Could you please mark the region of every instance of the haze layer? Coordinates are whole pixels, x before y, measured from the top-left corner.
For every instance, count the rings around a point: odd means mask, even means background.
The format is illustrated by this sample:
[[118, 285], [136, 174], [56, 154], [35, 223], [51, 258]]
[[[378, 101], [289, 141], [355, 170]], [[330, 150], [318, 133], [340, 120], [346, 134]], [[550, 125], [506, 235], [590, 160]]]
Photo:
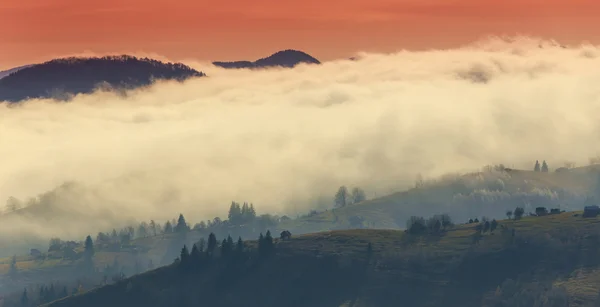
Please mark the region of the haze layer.
[[[232, 200], [253, 202], [261, 212], [294, 214], [315, 207], [331, 206], [334, 192], [341, 184], [365, 188], [369, 197], [379, 196], [411, 186], [417, 176], [432, 177], [447, 173], [476, 169], [486, 164], [503, 163], [508, 166], [531, 168], [535, 160], [547, 160], [551, 168], [560, 167], [566, 160], [583, 164], [600, 149], [598, 116], [600, 109], [600, 51], [594, 46], [563, 48], [559, 44], [527, 38], [512, 40], [491, 39], [459, 49], [424, 52], [399, 52], [395, 54], [361, 54], [357, 61], [328, 62], [319, 66], [299, 66], [293, 70], [226, 71], [201, 63], [185, 63], [208, 73], [209, 77], [190, 80], [184, 83], [163, 83], [131, 93], [126, 97], [105, 93], [77, 97], [71, 102], [30, 101], [14, 106], [2, 105], [0, 114], [0, 200], [13, 196], [23, 200], [54, 188], [69, 180], [82, 185], [65, 187], [56, 198], [48, 197], [42, 200], [64, 210], [87, 216], [34, 231], [51, 235], [96, 232], [117, 222], [132, 219], [170, 219], [182, 211], [191, 221], [224, 214]], [[31, 219], [18, 225], [32, 230], [37, 222]], [[4, 222], [5, 230], [19, 227]]]

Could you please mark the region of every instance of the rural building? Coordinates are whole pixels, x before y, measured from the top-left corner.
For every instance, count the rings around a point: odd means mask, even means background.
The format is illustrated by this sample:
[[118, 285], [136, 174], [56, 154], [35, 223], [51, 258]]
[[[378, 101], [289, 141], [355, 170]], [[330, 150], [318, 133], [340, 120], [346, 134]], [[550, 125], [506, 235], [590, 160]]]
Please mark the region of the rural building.
[[600, 207], [596, 205], [591, 205], [593, 206], [585, 206], [584, 209], [583, 217], [597, 217], [600, 213]]

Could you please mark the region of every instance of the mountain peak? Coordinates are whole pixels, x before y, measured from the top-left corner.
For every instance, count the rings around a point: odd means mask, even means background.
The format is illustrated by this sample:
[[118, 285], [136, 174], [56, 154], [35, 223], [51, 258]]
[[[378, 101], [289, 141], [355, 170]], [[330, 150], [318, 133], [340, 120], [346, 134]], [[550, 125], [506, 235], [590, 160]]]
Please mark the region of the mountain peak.
[[287, 48], [286, 50], [279, 51], [267, 57], [254, 61], [255, 62], [247, 61], [221, 62], [213, 62], [213, 65], [225, 68], [251, 68], [253, 69], [260, 68], [279, 67], [292, 68], [301, 63], [314, 64], [322, 64], [317, 59], [304, 52]]

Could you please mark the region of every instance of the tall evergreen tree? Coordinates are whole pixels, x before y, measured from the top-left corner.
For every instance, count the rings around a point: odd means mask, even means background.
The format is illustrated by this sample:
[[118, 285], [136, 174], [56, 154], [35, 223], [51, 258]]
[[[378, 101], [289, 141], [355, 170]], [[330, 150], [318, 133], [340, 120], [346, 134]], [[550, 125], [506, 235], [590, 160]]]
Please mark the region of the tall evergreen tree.
[[199, 252], [203, 253], [206, 246], [206, 240], [204, 238], [200, 238], [200, 239], [197, 244]]
[[164, 233], [167, 234], [174, 232], [173, 231], [173, 227], [170, 221], [167, 221], [165, 224], [164, 229]]
[[201, 253], [196, 244], [194, 244], [191, 251], [190, 256], [192, 262], [196, 262], [200, 261], [201, 255]]
[[189, 231], [189, 227], [186, 222], [184, 216], [181, 214], [180, 214], [175, 228], [175, 232], [180, 233], [185, 233]]
[[211, 232], [209, 235], [207, 245], [207, 253], [212, 255], [214, 252], [217, 246], [217, 240], [215, 234]]
[[256, 214], [257, 215], [254, 207], [252, 203], [251, 202], [249, 209], [248, 208], [248, 213], [249, 221], [252, 221], [256, 218]]
[[186, 245], [184, 245], [181, 251], [180, 256], [180, 263], [185, 266], [189, 264], [190, 256], [189, 252]]
[[540, 164], [538, 160], [537, 159], [534, 167], [534, 171], [536, 172], [540, 172]]
[[226, 258], [228, 258], [230, 254], [230, 251], [227, 243], [227, 239], [223, 239], [223, 241], [221, 243], [221, 257]]
[[88, 270], [93, 270], [94, 266], [93, 261], [93, 257], [95, 253], [94, 245], [90, 235], [89, 237], [89, 234], [86, 238], [84, 246], [84, 265], [87, 271]]
[[158, 232], [158, 228], [156, 222], [153, 220], [151, 220], [149, 224], [149, 227], [151, 232], [153, 236], [157, 236]]
[[248, 214], [249, 208], [247, 203], [245, 202], [244, 202], [241, 208], [241, 215], [244, 220], [246, 220]]
[[229, 235], [228, 235], [226, 243], [227, 243], [229, 249], [233, 251], [234, 247], [234, 242], [231, 236]]
[[228, 218], [229, 222], [233, 225], [240, 225], [243, 223], [242, 218], [242, 210], [239, 204], [240, 203], [232, 202], [228, 213]]
[[263, 239], [263, 246], [262, 250], [263, 252], [263, 256], [267, 256], [273, 253], [274, 249], [274, 245], [272, 236], [270, 230], [267, 230], [266, 234]]
[[548, 166], [545, 160], [544, 160], [541, 167], [541, 172], [545, 172], [547, 173], [549, 171]]

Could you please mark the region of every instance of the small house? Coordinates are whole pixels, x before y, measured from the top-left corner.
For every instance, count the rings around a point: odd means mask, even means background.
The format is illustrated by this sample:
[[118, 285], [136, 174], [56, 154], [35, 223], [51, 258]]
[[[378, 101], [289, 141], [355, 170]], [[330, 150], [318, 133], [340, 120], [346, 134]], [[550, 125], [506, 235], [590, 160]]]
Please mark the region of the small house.
[[537, 207], [535, 210], [537, 216], [544, 216], [548, 214], [548, 212], [546, 208], [544, 207]]
[[593, 206], [585, 206], [584, 209], [583, 217], [585, 218], [588, 217], [597, 217], [600, 213], [600, 207], [596, 205], [591, 205]]

